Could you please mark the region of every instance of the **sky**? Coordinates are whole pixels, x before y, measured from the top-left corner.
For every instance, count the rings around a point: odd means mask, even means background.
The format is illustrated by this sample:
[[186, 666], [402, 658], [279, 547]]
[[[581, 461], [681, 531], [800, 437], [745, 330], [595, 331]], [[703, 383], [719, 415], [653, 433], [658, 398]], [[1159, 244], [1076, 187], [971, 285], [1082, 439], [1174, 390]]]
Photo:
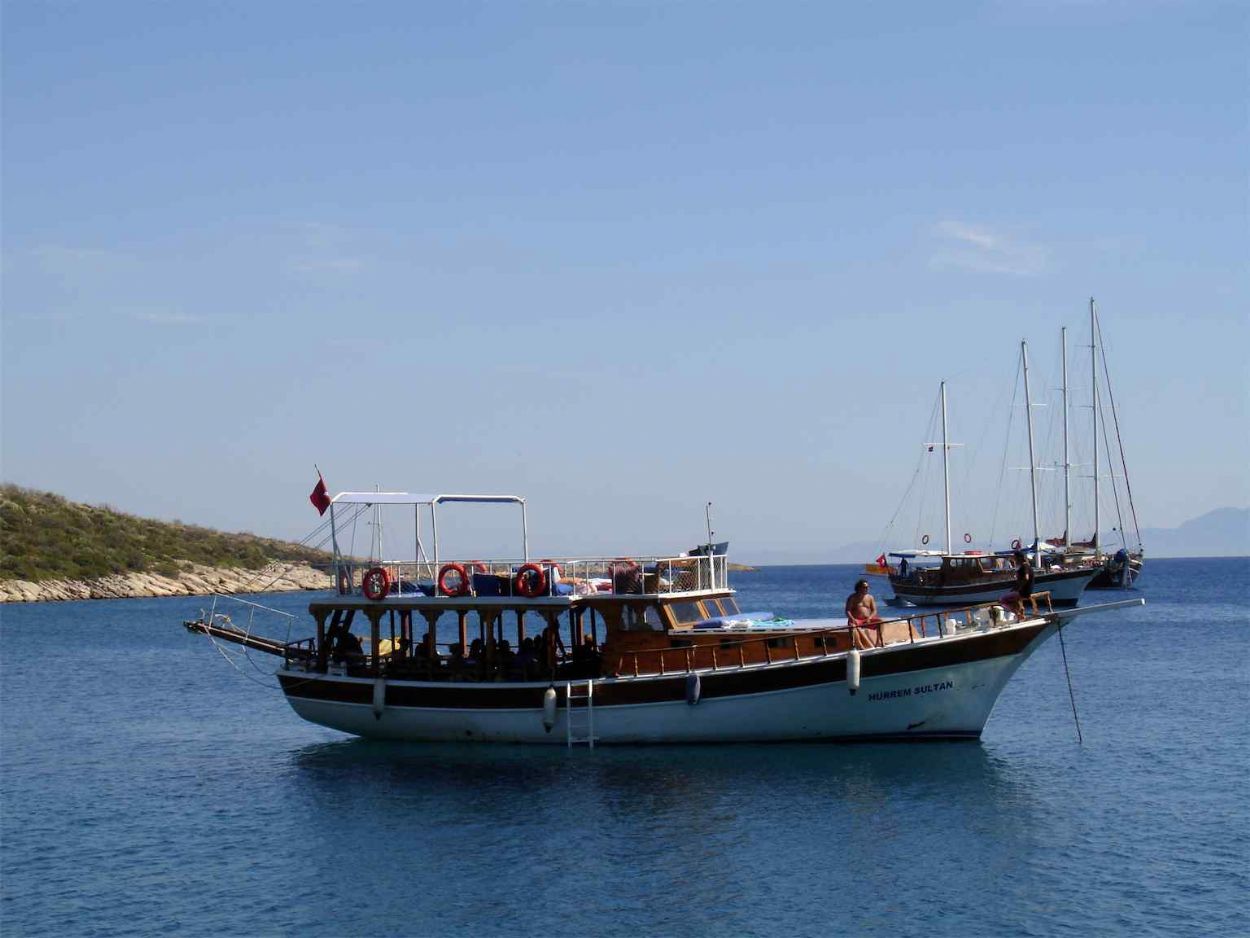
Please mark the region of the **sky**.
[[[1250, 301], [1247, 186], [1250, 11], [1244, 4], [1075, 0], [876, 4], [643, 2], [483, 3], [293, 2], [185, 4], [4, 1], [2, 8], [2, 479], [136, 514], [298, 539], [319, 521], [307, 500], [319, 466], [331, 489], [525, 494], [533, 549], [560, 555], [671, 552], [704, 539], [705, 504], [738, 558], [821, 558], [834, 546], [860, 541], [907, 546], [919, 532], [941, 534], [907, 503], [941, 504], [940, 463], [927, 453], [939, 381], [948, 382], [954, 528], [981, 541], [1026, 532], [1020, 342], [1028, 339], [1039, 467], [1056, 464], [1060, 326], [1068, 326], [1072, 425], [1089, 426], [1088, 298], [1096, 297], [1140, 526], [1168, 528], [1222, 506], [1250, 506]], [[462, 529], [501, 551], [514, 526], [465, 510]], [[1062, 530], [1059, 472], [1041, 472], [1043, 528]], [[1090, 489], [1087, 462], [1072, 487]]]

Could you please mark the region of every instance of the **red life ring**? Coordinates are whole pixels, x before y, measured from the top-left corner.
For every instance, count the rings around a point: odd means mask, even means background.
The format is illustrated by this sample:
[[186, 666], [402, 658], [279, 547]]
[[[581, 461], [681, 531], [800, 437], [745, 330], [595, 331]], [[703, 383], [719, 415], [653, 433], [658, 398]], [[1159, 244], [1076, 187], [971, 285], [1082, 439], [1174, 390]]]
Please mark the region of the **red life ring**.
[[[439, 571], [437, 580], [438, 594], [455, 597], [469, 594], [470, 580], [465, 565], [455, 562], [443, 565]], [[447, 585], [448, 575], [453, 573], [457, 575], [459, 582], [454, 588]]]
[[352, 579], [350, 573], [347, 569], [340, 569], [338, 574], [337, 583], [337, 590], [339, 595], [350, 595], [352, 592]]
[[1020, 550], [1022, 546], [1021, 540], [1018, 538], [1011, 541], [1011, 548], [1014, 550]]
[[922, 537], [921, 541], [922, 545], [926, 545], [929, 543], [930, 539], [929, 535], [925, 533]]
[[972, 543], [973, 539], [972, 535], [966, 532], [963, 536], [963, 539], [966, 544]]
[[389, 592], [391, 583], [389, 572], [383, 567], [378, 566], [368, 569], [362, 577], [362, 591], [365, 597], [371, 600], [376, 601], [383, 599]]
[[522, 596], [529, 598], [533, 598], [543, 594], [547, 587], [547, 574], [540, 565], [532, 562], [523, 564], [517, 571], [514, 580], [515, 591]]

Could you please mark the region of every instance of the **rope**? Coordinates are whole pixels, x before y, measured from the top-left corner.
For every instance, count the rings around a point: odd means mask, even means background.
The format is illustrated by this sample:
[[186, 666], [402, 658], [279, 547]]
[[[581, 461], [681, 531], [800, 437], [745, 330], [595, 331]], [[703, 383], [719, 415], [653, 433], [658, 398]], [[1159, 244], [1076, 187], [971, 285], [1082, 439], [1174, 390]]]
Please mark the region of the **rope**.
[[997, 527], [997, 521], [1007, 464], [1007, 453], [1010, 440], [1011, 428], [1014, 418], [1016, 403], [1019, 392], [1020, 378], [1022, 367], [1022, 363], [1017, 359], [1016, 375], [1013, 384], [1013, 391], [1008, 413], [1008, 423], [1004, 441], [1003, 453], [991, 520], [989, 543], [992, 545], [995, 539]]
[[1134, 524], [1139, 550], [1141, 546], [1141, 535], [1132, 495], [1118, 419], [1118, 415], [1111, 386], [1109, 370], [1106, 359], [1105, 344], [1102, 340], [1101, 324], [1095, 313], [1095, 318], [1108, 396], [1115, 428], [1130, 511]]
[[1057, 627], [1059, 635], [1062, 658], [1070, 699], [1079, 744], [1083, 744], [1083, 737], [1080, 726], [1070, 673], [1063, 634], [1063, 624], [1060, 620]]
[[[303, 561], [293, 561], [273, 571], [272, 565], [267, 565], [259, 571], [250, 579], [245, 581], [237, 592], [263, 592], [287, 575], [289, 571], [303, 565]], [[322, 549], [332, 539], [332, 529], [328, 520], [319, 525], [316, 530], [296, 544], [316, 550]], [[344, 523], [350, 523], [354, 525], [360, 514], [367, 509], [368, 505], [355, 505]], [[323, 534], [319, 542], [310, 546], [309, 542], [319, 533]], [[270, 579], [258, 586], [256, 582], [271, 574]], [[331, 533], [326, 534], [328, 528]]]

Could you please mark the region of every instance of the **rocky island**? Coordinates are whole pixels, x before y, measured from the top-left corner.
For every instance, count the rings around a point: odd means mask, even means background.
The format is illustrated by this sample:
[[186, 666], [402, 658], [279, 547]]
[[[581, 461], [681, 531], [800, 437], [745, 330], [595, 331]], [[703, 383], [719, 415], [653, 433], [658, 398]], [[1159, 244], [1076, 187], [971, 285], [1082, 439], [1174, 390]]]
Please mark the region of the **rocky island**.
[[324, 589], [329, 583], [325, 568], [331, 555], [305, 546], [244, 533], [226, 533], [192, 525], [138, 518], [107, 507], [75, 503], [57, 495], [6, 484], [0, 487], [0, 602], [22, 602]]

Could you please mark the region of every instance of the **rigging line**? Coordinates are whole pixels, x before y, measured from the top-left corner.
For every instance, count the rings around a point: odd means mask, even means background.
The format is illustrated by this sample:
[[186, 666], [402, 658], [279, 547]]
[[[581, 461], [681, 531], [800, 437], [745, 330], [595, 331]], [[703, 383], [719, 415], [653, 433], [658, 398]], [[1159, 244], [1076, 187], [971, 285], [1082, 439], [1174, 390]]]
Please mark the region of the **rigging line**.
[[1105, 344], [1102, 340], [1101, 325], [1095, 314], [1095, 321], [1103, 365], [1105, 381], [1119, 448], [1126, 490], [1139, 548], [1141, 547], [1141, 539], [1140, 530], [1131, 491], [1131, 486], [1128, 475], [1127, 466], [1118, 419], [1118, 413], [1114, 400], [1105, 350]]
[[[921, 454], [922, 484], [919, 490], [919, 502], [917, 508], [917, 515], [916, 526], [913, 532], [912, 545], [928, 546], [921, 543], [921, 529], [925, 523], [925, 507], [928, 490], [929, 461], [924, 457], [933, 450], [930, 446]], [[935, 397], [927, 429], [928, 440], [932, 441], [936, 437], [941, 397], [940, 391]]]
[[1061, 651], [1064, 668], [1076, 730], [1078, 735], [1078, 743], [1083, 745], [1083, 737], [1080, 726], [1070, 673], [1063, 634], [1063, 622], [1060, 620], [1057, 626], [1060, 642]]
[[882, 544], [885, 545], [885, 539], [893, 527], [906, 502], [915, 486], [916, 481], [919, 476], [924, 463], [924, 454], [922, 453], [918, 460], [910, 481], [893, 515], [885, 527], [882, 533]]
[[[1125, 535], [1120, 502], [1118, 495], [1118, 487], [1115, 482], [1114, 472], [1112, 470], [1109, 475], [1116, 513], [1121, 544], [1127, 548], [1127, 540]], [[1103, 421], [1103, 431], [1105, 448], [1110, 455], [1109, 440], [1107, 436], [1106, 423], [1105, 418]], [[1102, 410], [1100, 403], [1099, 409]]]
[[[244, 582], [236, 592], [262, 592], [279, 580], [289, 572], [297, 567], [306, 565], [306, 561], [292, 560], [284, 566], [278, 568], [277, 572], [269, 581], [258, 588], [253, 588], [258, 580], [272, 572], [270, 565], [266, 565], [250, 579]], [[314, 550], [323, 548], [330, 535], [323, 535], [321, 541], [309, 548]], [[304, 541], [298, 542], [301, 546], [310, 547], [306, 542], [312, 539], [310, 534]], [[355, 506], [355, 513], [357, 516], [364, 506]], [[318, 530], [324, 529], [328, 522], [324, 522], [319, 526]]]
[[1004, 440], [1003, 451], [992, 516], [989, 542], [992, 547], [997, 528], [997, 521], [1007, 464], [1007, 452], [1010, 441], [1011, 426], [1014, 421], [1014, 416], [1019, 390], [1021, 367], [1021, 362], [1017, 359], [1016, 368], [1016, 375], [1013, 384], [1013, 391], [1008, 410], [1008, 424]]
[[[231, 666], [235, 670], [242, 676], [251, 681], [271, 690], [280, 690], [280, 686], [264, 681], [260, 681], [250, 674], [238, 667], [233, 657], [225, 651], [215, 636], [209, 635], [208, 636], [213, 646]], [[245, 653], [243, 657], [247, 657]]]

